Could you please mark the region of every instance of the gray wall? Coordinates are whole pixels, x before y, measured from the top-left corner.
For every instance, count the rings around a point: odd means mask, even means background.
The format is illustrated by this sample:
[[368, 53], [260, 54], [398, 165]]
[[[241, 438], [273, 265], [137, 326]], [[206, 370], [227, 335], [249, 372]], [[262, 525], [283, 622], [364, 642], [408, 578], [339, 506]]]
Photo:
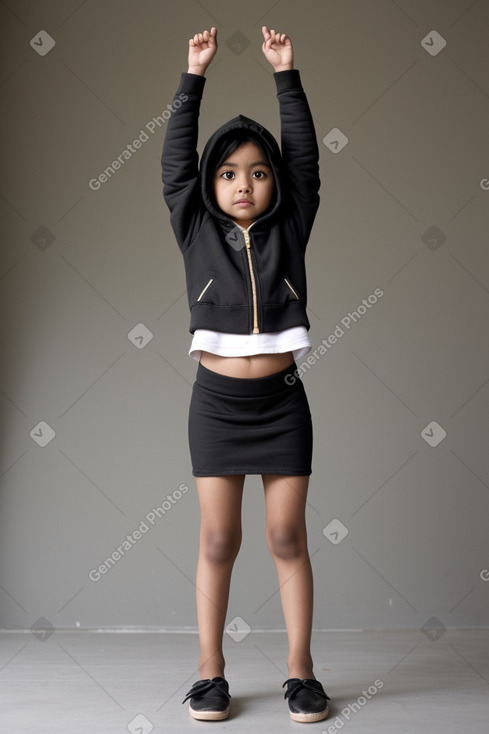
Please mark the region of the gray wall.
[[[196, 365], [187, 355], [190, 339], [183, 267], [162, 198], [159, 160], [165, 129], [150, 124], [169, 104], [186, 62], [188, 36], [216, 23], [221, 47], [209, 71], [201, 117], [201, 145], [218, 125], [240, 112], [258, 119], [278, 135], [278, 113], [271, 70], [261, 52], [261, 24], [290, 33], [315, 120], [321, 155], [322, 202], [308, 250], [310, 336], [318, 357], [301, 370], [315, 421], [315, 452], [308, 507], [309, 545], [315, 576], [315, 628], [439, 627], [487, 625], [489, 472], [487, 442], [489, 423], [489, 258], [488, 254], [489, 4], [486, 0], [345, 0], [260, 2], [87, 0], [13, 0], [0, 4], [3, 55], [1, 92], [4, 160], [0, 201], [3, 225], [0, 274], [1, 330], [1, 627], [141, 627], [196, 628], [194, 577], [198, 547], [199, 509], [187, 446], [187, 412]], [[246, 479], [243, 507], [244, 541], [234, 571], [228, 620], [240, 617], [253, 629], [284, 628], [275, 569], [265, 544], [263, 492], [259, 476]], [[147, 139], [97, 191], [89, 185], [144, 130]], [[88, 576], [128, 537], [126, 551], [106, 574]], [[322, 141], [339, 140], [337, 127], [349, 140], [341, 150]], [[56, 43], [49, 49], [38, 32], [46, 30]], [[434, 30], [446, 41], [441, 49]]]

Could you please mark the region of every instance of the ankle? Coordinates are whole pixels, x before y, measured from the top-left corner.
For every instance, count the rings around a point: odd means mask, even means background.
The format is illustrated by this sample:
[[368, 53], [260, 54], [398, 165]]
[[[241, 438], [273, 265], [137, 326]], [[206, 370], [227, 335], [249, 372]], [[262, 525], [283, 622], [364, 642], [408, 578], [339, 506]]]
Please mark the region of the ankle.
[[217, 659], [209, 660], [202, 662], [200, 662], [198, 667], [199, 671], [200, 679], [211, 679], [215, 677], [220, 677], [225, 678], [224, 670], [225, 666], [225, 662], [223, 658], [221, 660]]
[[302, 680], [304, 679], [313, 680], [317, 680], [312, 670], [298, 669], [299, 668], [293, 669], [289, 669], [288, 678], [297, 678]]
[[288, 669], [288, 678], [310, 679], [314, 680], [316, 679], [313, 670], [313, 663], [312, 659], [306, 660], [295, 660], [291, 659], [287, 661]]
[[200, 680], [213, 679], [214, 677], [218, 677], [225, 678], [224, 669], [212, 668], [206, 668], [200, 669], [199, 667], [199, 676]]

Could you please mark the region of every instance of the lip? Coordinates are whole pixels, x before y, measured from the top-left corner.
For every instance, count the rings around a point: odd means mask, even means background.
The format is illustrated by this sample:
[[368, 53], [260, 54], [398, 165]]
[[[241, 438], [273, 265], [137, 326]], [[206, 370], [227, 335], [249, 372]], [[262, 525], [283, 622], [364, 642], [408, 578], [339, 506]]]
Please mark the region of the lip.
[[244, 206], [244, 207], [253, 205], [251, 204], [253, 203], [249, 200], [245, 199], [241, 199], [234, 203], [239, 206]]

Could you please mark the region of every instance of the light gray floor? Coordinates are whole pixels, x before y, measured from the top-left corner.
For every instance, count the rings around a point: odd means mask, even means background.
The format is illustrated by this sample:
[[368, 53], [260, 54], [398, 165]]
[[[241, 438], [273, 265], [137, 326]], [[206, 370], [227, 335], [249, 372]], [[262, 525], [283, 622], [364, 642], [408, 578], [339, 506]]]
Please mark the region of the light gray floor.
[[312, 637], [315, 673], [332, 699], [329, 719], [312, 725], [291, 722], [281, 687], [286, 678], [287, 639], [284, 632], [251, 633], [238, 642], [225, 635], [226, 676], [232, 697], [230, 718], [223, 722], [197, 722], [189, 718], [187, 704], [180, 703], [197, 678], [198, 638], [195, 634], [56, 632], [42, 641], [29, 632], [5, 632], [0, 634], [0, 718], [2, 732], [30, 734], [64, 734], [93, 733], [110, 734], [202, 731], [263, 732], [270, 734], [292, 730], [354, 734], [417, 732], [451, 734], [489, 732], [489, 630], [447, 630], [436, 640], [428, 639], [421, 631], [315, 632]]

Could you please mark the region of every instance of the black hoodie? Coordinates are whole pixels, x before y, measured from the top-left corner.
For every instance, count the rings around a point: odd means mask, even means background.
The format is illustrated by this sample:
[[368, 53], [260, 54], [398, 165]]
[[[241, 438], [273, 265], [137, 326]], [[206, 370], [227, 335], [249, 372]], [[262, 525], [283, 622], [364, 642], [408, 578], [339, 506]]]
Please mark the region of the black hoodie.
[[[281, 119], [281, 152], [273, 135], [257, 122], [240, 115], [221, 126], [208, 140], [199, 163], [197, 154], [198, 120], [205, 77], [183, 72], [174, 100], [163, 146], [162, 165], [163, 194], [171, 214], [170, 220], [185, 263], [188, 301], [191, 314], [189, 332], [201, 328], [232, 333], [276, 332], [299, 325], [311, 327], [306, 313], [307, 291], [304, 259], [306, 247], [319, 203], [319, 154], [313, 121], [297, 69], [274, 73]], [[210, 188], [217, 151], [234, 130], [256, 138], [267, 153], [275, 177], [275, 193], [270, 207], [245, 231], [215, 205]]]

